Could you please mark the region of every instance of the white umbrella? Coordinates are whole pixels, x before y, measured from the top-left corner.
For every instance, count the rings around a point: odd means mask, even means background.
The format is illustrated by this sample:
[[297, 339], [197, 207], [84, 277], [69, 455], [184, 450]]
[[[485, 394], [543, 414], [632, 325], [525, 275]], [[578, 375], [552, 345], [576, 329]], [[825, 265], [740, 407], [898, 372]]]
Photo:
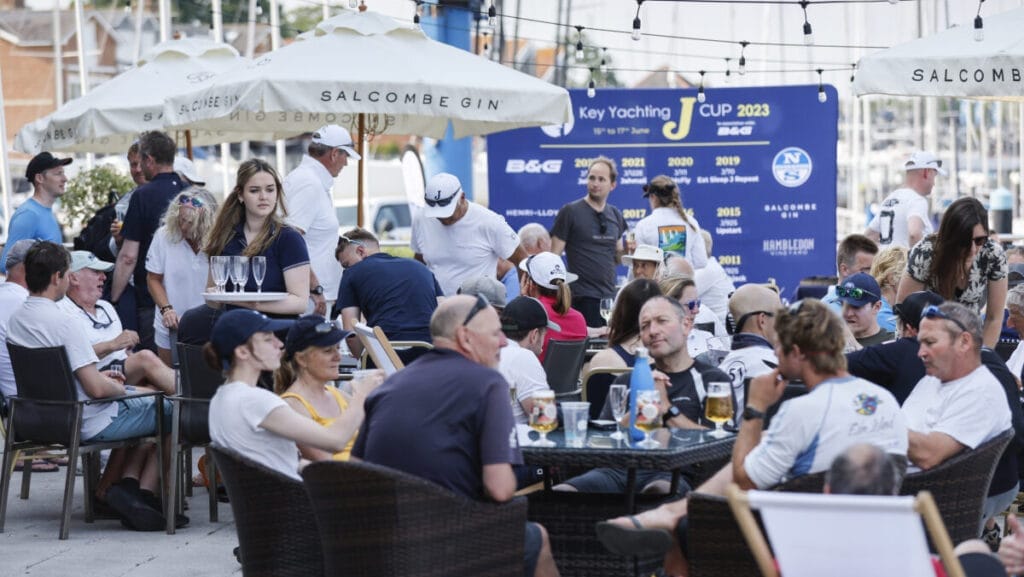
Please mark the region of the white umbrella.
[[[167, 95], [191, 90], [223, 71], [248, 64], [250, 60], [240, 57], [235, 49], [229, 45], [198, 38], [188, 38], [164, 42], [152, 48], [139, 62], [137, 66], [101, 84], [84, 96], [68, 102], [51, 114], [27, 124], [17, 134], [14, 147], [31, 155], [43, 151], [124, 153], [141, 131], [163, 129], [163, 103]], [[191, 134], [193, 144], [210, 144], [223, 142], [227, 137], [208, 131], [199, 130]]]
[[972, 26], [960, 26], [868, 55], [859, 61], [853, 87], [856, 94], [877, 94], [956, 97], [1018, 101], [1024, 100], [1024, 22], [1024, 9], [1016, 9], [985, 18], [982, 41], [975, 40], [975, 32]]

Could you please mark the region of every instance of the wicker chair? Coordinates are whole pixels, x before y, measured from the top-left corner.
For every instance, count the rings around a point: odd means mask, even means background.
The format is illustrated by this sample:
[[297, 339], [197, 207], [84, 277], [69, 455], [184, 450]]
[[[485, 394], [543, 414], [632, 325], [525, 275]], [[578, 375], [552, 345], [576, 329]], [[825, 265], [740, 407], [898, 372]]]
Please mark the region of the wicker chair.
[[235, 520], [240, 546], [239, 556], [244, 577], [318, 577], [323, 575], [323, 552], [308, 496], [301, 482], [271, 470], [227, 449], [211, 446], [210, 450], [226, 486]]
[[468, 499], [427, 480], [390, 468], [363, 462], [321, 461], [307, 466], [302, 473], [312, 503], [324, 548], [325, 574], [355, 576], [400, 575], [404, 577], [446, 577], [456, 575], [470, 575], [484, 577], [520, 577], [523, 573], [523, 547], [527, 502], [521, 498], [499, 505]]
[[984, 503], [998, 461], [1015, 434], [1011, 428], [972, 450], [965, 450], [935, 467], [926, 471], [910, 474], [905, 477], [900, 495], [915, 495], [923, 489], [931, 492], [937, 504], [944, 523], [953, 542], [957, 543], [979, 537]]

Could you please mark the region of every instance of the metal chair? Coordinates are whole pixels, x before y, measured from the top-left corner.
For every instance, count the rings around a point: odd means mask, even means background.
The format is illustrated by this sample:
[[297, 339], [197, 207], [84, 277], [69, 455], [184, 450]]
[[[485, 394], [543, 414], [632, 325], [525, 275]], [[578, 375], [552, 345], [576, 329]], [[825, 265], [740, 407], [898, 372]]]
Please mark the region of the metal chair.
[[[171, 454], [174, 474], [168, 489], [168, 502], [174, 504], [178, 511], [183, 506], [182, 488], [189, 485], [191, 473], [190, 459], [186, 459], [186, 455], [191, 455], [191, 447], [207, 447], [210, 442], [208, 419], [209, 403], [217, 389], [224, 381], [223, 376], [208, 366], [203, 359], [202, 348], [194, 345], [177, 344], [177, 357], [179, 364], [179, 394], [169, 398], [173, 404], [171, 432]], [[205, 477], [210, 480], [208, 488], [209, 514], [211, 522], [218, 522], [218, 505], [216, 483], [216, 467], [207, 450]], [[174, 517], [169, 515], [166, 529], [169, 534], [175, 533]]]
[[548, 343], [543, 364], [549, 387], [555, 392], [556, 397], [570, 400], [577, 397], [581, 394], [580, 375], [585, 358], [587, 339], [573, 341], [551, 340]]
[[223, 478], [230, 500], [239, 541], [239, 556], [244, 577], [323, 577], [323, 553], [309, 497], [300, 481], [269, 469], [228, 449], [213, 445], [209, 449]]
[[10, 398], [10, 412], [0, 482], [0, 531], [2, 533], [6, 517], [7, 500], [16, 452], [62, 447], [68, 451], [69, 461], [67, 469], [59, 538], [63, 540], [68, 538], [75, 481], [75, 461], [82, 455], [85, 499], [85, 521], [93, 521], [92, 501], [93, 485], [98, 463], [98, 452], [107, 449], [126, 447], [140, 442], [152, 440], [157, 444], [158, 454], [162, 456], [162, 411], [156, 411], [155, 435], [114, 442], [82, 442], [81, 435], [83, 409], [88, 405], [115, 401], [121, 398], [155, 396], [158, 403], [163, 396], [159, 393], [143, 393], [119, 397], [79, 400], [72, 370], [64, 347], [29, 348], [7, 343], [19, 395]]
[[485, 503], [459, 495], [427, 480], [393, 469], [364, 462], [320, 461], [307, 466], [302, 473], [313, 507], [324, 551], [325, 572], [329, 575], [406, 575], [422, 577], [461, 575], [485, 577], [517, 577], [523, 574], [524, 527], [527, 517], [527, 501], [521, 497], [504, 504]]

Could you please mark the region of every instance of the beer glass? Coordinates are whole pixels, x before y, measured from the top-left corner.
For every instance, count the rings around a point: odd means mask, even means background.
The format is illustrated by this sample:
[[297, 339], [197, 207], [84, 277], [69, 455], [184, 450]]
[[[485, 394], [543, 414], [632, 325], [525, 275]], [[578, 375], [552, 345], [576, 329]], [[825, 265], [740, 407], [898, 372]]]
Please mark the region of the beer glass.
[[705, 418], [715, 423], [715, 429], [709, 434], [714, 437], [720, 438], [728, 435], [722, 428], [724, 423], [730, 421], [733, 417], [733, 410], [731, 394], [731, 383], [727, 382], [707, 382], [707, 396], [705, 402]]
[[652, 433], [662, 426], [660, 406], [660, 393], [656, 390], [643, 390], [637, 392], [635, 426], [645, 433], [645, 438], [637, 446], [644, 448], [659, 448], [660, 444], [652, 438]]
[[556, 428], [558, 424], [555, 396], [552, 390], [535, 392], [531, 397], [533, 404], [529, 416], [529, 426], [540, 434], [540, 438], [534, 442], [532, 446], [543, 447], [555, 447], [556, 443], [547, 439], [547, 434]]
[[616, 424], [616, 431], [609, 437], [618, 440], [622, 440], [626, 438], [624, 434], [620, 431], [620, 423], [622, 419], [628, 411], [628, 405], [629, 397], [626, 385], [619, 384], [615, 384], [610, 386], [608, 394], [608, 401], [612, 415]]

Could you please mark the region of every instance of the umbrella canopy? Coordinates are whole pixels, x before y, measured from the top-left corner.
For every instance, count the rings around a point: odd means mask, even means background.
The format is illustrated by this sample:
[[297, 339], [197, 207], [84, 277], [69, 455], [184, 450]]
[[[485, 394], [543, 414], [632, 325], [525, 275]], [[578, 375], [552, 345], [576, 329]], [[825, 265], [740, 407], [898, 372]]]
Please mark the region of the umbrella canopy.
[[984, 40], [975, 41], [975, 30], [969, 26], [956, 27], [866, 56], [859, 61], [853, 88], [856, 94], [881, 94], [919, 96], [939, 96], [1019, 101], [1024, 100], [1024, 35], [1020, 34], [1024, 26], [1024, 9], [1017, 9], [985, 18]]
[[249, 66], [221, 74], [200, 90], [168, 97], [164, 111], [166, 127], [174, 129], [200, 129], [246, 133], [251, 139], [289, 136], [333, 122], [357, 132], [359, 115], [364, 115], [367, 130], [376, 134], [414, 134], [441, 138], [450, 122], [456, 137], [485, 134], [514, 128], [565, 123], [571, 119], [571, 103], [567, 90], [451, 46], [429, 39], [421, 30], [377, 13], [349, 11], [319, 23], [313, 36], [281, 48], [256, 60]]
[[[68, 102], [51, 114], [28, 124], [18, 132], [14, 145], [17, 150], [31, 154], [44, 151], [124, 153], [141, 131], [163, 129], [163, 106], [166, 95], [190, 90], [221, 72], [250, 63], [231, 46], [204, 39], [189, 38], [164, 42], [152, 48], [135, 67], [101, 84], [86, 95]], [[192, 136], [195, 144], [210, 144], [223, 142], [226, 137], [207, 131], [198, 131]]]

